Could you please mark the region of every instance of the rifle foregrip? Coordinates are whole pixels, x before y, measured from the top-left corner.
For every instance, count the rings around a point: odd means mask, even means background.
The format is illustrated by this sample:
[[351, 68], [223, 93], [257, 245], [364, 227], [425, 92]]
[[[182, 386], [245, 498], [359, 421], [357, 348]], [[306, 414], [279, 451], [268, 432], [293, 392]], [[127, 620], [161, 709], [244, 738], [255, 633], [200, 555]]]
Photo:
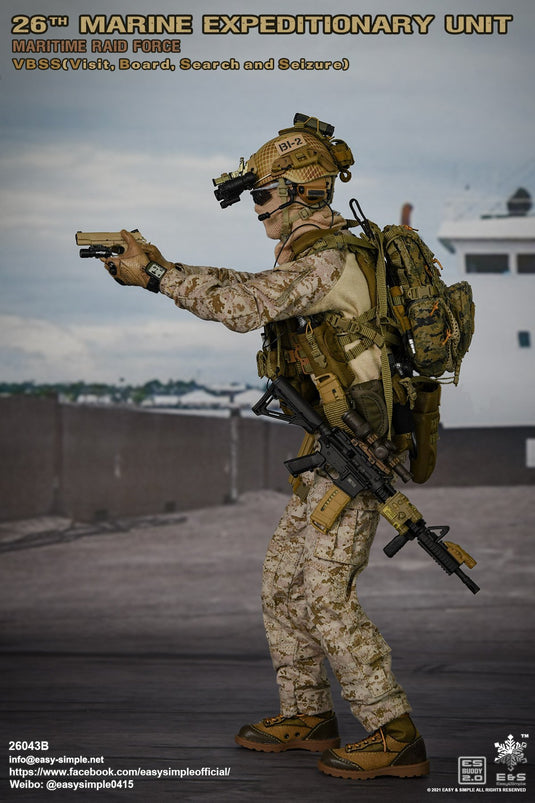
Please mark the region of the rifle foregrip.
[[398, 534], [384, 547], [383, 551], [388, 557], [392, 557], [406, 544], [409, 539], [405, 535]]

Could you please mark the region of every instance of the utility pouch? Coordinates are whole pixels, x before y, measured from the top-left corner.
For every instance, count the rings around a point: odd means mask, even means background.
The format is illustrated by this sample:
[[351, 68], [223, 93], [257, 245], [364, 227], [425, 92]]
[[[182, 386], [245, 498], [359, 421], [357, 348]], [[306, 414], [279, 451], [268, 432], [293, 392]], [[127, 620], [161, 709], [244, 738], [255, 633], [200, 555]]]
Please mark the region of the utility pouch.
[[410, 470], [415, 483], [425, 483], [431, 475], [434, 469], [437, 457], [438, 429], [440, 417], [439, 410], [441, 388], [439, 383], [434, 380], [427, 379], [415, 382], [417, 395], [412, 412], [415, 426], [416, 454], [411, 455], [410, 464]]
[[269, 351], [261, 350], [257, 352], [256, 358], [258, 375], [261, 378], [265, 378], [272, 379], [278, 375], [278, 357], [276, 351]]
[[261, 378], [268, 376], [267, 365], [267, 357], [264, 351], [261, 350], [257, 352], [256, 359], [258, 376]]
[[392, 439], [397, 451], [401, 453], [412, 450], [413, 444], [413, 435], [415, 428], [413, 412], [410, 406], [410, 401], [408, 399], [403, 404], [395, 401], [393, 406], [392, 427], [393, 432]]
[[415, 353], [414, 360], [415, 369], [424, 376], [430, 376], [439, 375], [450, 366], [449, 339], [448, 333], [450, 324], [442, 297], [431, 296], [413, 301], [410, 305], [408, 311], [408, 316], [414, 340]]
[[373, 432], [381, 438], [388, 432], [389, 425], [388, 414], [385, 401], [382, 382], [378, 379], [375, 379], [354, 385], [349, 389], [349, 394], [356, 410], [370, 425]]
[[459, 323], [459, 341], [457, 347], [457, 359], [462, 359], [468, 350], [474, 333], [475, 323], [475, 306], [473, 300], [472, 289], [468, 282], [464, 281], [452, 285], [448, 289], [448, 299], [455, 316]]

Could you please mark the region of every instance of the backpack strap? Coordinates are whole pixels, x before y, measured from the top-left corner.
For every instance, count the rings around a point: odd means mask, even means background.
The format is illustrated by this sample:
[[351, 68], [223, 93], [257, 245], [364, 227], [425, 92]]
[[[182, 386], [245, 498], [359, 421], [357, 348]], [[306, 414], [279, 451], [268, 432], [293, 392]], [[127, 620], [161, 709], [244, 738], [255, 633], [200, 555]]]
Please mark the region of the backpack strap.
[[387, 410], [389, 425], [388, 436], [389, 440], [392, 435], [391, 425], [393, 410], [393, 393], [392, 378], [386, 337], [388, 329], [392, 323], [389, 318], [388, 293], [386, 274], [386, 265], [382, 232], [376, 224], [370, 223], [374, 234], [374, 239], [377, 246], [376, 276], [377, 288], [376, 323], [383, 337], [383, 344], [381, 348], [381, 370], [383, 389]]

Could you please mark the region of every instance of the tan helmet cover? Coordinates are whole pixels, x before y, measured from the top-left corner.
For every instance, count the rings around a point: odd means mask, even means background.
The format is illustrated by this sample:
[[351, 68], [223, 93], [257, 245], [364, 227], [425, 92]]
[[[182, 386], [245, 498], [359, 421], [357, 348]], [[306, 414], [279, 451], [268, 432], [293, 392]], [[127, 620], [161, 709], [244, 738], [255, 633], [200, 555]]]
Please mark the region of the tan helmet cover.
[[[298, 125], [292, 128], [281, 130], [278, 136], [265, 143], [260, 149], [249, 158], [246, 169], [255, 173], [258, 177], [255, 187], [258, 188], [281, 178], [297, 184], [304, 184], [322, 178], [335, 177], [342, 171], [341, 178], [347, 180], [350, 176], [346, 165], [337, 164], [333, 154], [337, 152], [338, 141], [332, 145], [327, 137], [315, 134]], [[349, 149], [345, 146], [350, 156], [350, 164], [354, 163]]]

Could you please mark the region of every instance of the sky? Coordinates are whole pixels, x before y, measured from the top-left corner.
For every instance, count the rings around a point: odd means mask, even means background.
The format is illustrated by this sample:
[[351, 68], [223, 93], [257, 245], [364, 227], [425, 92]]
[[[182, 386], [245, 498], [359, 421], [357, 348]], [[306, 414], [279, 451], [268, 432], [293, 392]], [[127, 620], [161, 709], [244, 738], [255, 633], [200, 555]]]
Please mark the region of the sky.
[[[213, 196], [212, 178], [235, 167], [302, 112], [330, 122], [357, 158], [350, 184], [338, 184], [334, 207], [349, 217], [348, 200], [357, 196], [368, 217], [382, 225], [398, 222], [401, 207], [407, 200], [414, 206], [412, 222], [446, 267], [446, 279], [453, 282], [452, 258], [435, 239], [444, 217], [503, 211], [506, 198], [522, 185], [535, 194], [533, 72], [532, 42], [535, 31], [535, 4], [530, 0], [399, 1], [320, 3], [313, 13], [324, 15], [436, 15], [426, 34], [367, 34], [207, 34], [202, 31], [203, 15], [260, 15], [268, 4], [254, 0], [185, 4], [183, 0], [110, 4], [101, 0], [37, 0], [33, 4], [5, 1], [2, 5], [0, 169], [2, 194], [1, 226], [0, 371], [1, 380], [144, 382], [151, 379], [194, 379], [203, 383], [238, 381], [257, 383], [255, 360], [260, 333], [236, 334], [177, 309], [169, 298], [113, 283], [98, 260], [79, 260], [74, 232], [139, 228], [170, 259], [196, 265], [210, 265], [257, 271], [273, 266], [273, 246], [255, 216], [249, 197], [223, 211]], [[54, 54], [12, 54], [12, 40], [60, 39], [97, 40], [127, 40], [127, 54], [78, 54], [78, 58], [106, 58], [117, 66], [119, 58], [162, 60], [165, 56], [137, 56], [131, 52], [133, 39], [181, 39], [181, 52], [170, 56], [176, 70], [64, 70], [16, 69], [12, 59], [53, 58]], [[182, 35], [79, 34], [79, 15], [192, 14], [194, 33]], [[445, 33], [444, 16], [450, 14], [457, 25], [459, 14], [512, 14], [506, 33], [464, 34]], [[279, 70], [278, 59], [347, 60], [348, 70]], [[240, 70], [183, 70], [178, 67], [181, 58], [204, 61], [237, 60]], [[13, 18], [28, 16], [49, 26], [46, 33], [12, 33]], [[269, 15], [310, 14], [310, 2], [270, 3]], [[274, 69], [246, 71], [243, 63], [250, 60], [275, 63]], [[68, 16], [68, 27], [54, 27], [48, 17]]]

